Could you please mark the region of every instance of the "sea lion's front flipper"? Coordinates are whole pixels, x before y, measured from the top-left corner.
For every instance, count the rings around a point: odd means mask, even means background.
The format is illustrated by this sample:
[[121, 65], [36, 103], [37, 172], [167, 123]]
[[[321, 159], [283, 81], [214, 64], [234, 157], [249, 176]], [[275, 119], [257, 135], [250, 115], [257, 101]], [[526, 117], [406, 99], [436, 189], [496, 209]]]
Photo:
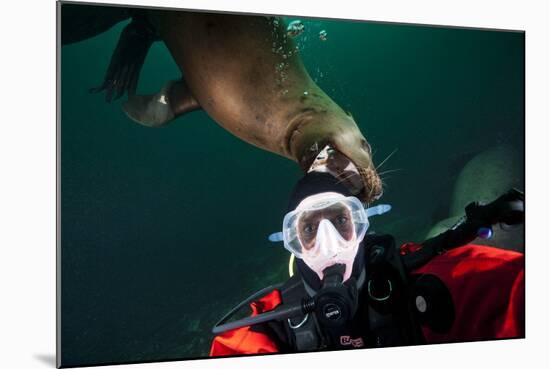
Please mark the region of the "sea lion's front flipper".
[[106, 91], [106, 101], [110, 102], [111, 100], [120, 98], [127, 91], [129, 96], [134, 95], [136, 90], [140, 72], [147, 54], [153, 42], [159, 39], [156, 32], [147, 20], [145, 16], [140, 15], [136, 15], [128, 25], [122, 31], [120, 37], [101, 86], [91, 89], [90, 92], [97, 92]]
[[123, 109], [128, 116], [137, 123], [150, 127], [159, 127], [167, 124], [177, 117], [191, 111], [197, 110], [201, 108], [199, 104], [191, 93], [184, 80], [170, 81], [156, 94], [150, 95], [133, 95], [128, 98], [128, 101], [123, 104]]

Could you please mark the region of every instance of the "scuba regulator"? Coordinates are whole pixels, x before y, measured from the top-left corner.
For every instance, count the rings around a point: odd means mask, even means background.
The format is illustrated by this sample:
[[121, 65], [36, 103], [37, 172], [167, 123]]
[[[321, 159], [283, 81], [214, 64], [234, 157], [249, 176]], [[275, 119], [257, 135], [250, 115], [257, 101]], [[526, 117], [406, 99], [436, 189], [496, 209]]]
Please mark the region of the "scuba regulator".
[[304, 313], [314, 312], [321, 323], [322, 324], [331, 327], [340, 326], [344, 324], [352, 318], [357, 310], [358, 302], [358, 293], [357, 284], [355, 278], [351, 277], [346, 283], [342, 283], [345, 266], [341, 264], [336, 264], [324, 270], [324, 277], [322, 283], [322, 287], [314, 296], [304, 300], [302, 303], [304, 308]]
[[325, 269], [322, 283], [322, 287], [314, 296], [305, 298], [298, 302], [287, 306], [281, 306], [271, 311], [263, 313], [236, 321], [228, 323], [225, 322], [239, 309], [243, 306], [250, 303], [267, 292], [280, 287], [282, 285], [272, 286], [262, 289], [238, 305], [222, 318], [213, 328], [212, 333], [219, 334], [229, 330], [251, 325], [263, 323], [274, 320], [282, 320], [309, 314], [314, 313], [322, 324], [331, 327], [338, 327], [343, 325], [348, 321], [353, 318], [358, 307], [358, 292], [356, 280], [352, 277], [343, 283], [343, 276], [345, 269], [345, 265], [341, 264], [336, 264]]

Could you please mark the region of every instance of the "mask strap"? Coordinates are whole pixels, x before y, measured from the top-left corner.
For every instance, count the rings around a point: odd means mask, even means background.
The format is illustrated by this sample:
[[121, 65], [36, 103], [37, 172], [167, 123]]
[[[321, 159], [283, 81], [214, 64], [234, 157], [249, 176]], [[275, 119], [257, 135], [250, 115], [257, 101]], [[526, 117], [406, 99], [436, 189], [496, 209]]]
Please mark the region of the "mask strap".
[[277, 233], [273, 233], [268, 236], [268, 240], [271, 242], [280, 242], [284, 240], [283, 236], [283, 232], [275, 232]]
[[391, 209], [391, 205], [387, 204], [380, 204], [378, 205], [373, 207], [367, 208], [365, 210], [367, 214], [367, 217], [369, 217], [377, 215], [381, 215], [390, 211]]

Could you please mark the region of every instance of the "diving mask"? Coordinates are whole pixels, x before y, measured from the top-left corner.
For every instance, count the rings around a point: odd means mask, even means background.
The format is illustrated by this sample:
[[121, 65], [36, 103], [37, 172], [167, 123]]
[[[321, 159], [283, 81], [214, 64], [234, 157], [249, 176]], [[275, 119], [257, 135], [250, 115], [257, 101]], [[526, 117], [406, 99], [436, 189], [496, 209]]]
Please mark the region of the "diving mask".
[[[283, 237], [285, 248], [299, 258], [303, 258], [306, 254], [313, 257], [329, 253], [339, 248], [346, 248], [356, 241], [361, 241], [369, 225], [368, 218], [361, 202], [356, 197], [346, 197], [342, 194], [331, 192], [326, 192], [307, 197], [292, 211], [285, 215], [283, 222]], [[326, 245], [329, 239], [335, 243], [322, 248], [321, 246]]]
[[322, 280], [324, 269], [335, 264], [342, 264], [346, 265], [344, 280], [350, 277], [353, 263], [359, 244], [363, 239], [369, 226], [368, 216], [383, 213], [390, 209], [390, 205], [380, 205], [376, 207], [365, 209], [360, 201], [356, 197], [343, 195], [335, 192], [325, 192], [310, 196], [301, 201], [296, 209], [286, 214], [283, 221], [283, 232], [270, 235], [270, 241], [284, 241], [284, 247], [298, 258], [302, 259]]

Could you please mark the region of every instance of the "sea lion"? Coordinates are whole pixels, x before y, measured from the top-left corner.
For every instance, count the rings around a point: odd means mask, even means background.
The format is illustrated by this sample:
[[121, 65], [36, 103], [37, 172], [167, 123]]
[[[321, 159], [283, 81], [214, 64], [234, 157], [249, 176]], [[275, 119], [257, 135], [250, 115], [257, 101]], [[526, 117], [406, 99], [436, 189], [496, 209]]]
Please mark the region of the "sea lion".
[[[361, 196], [365, 201], [370, 202], [379, 197], [382, 191], [381, 183], [373, 164], [370, 146], [360, 131], [352, 116], [343, 110], [311, 79], [304, 66], [292, 38], [288, 37], [283, 22], [275, 17], [198, 13], [178, 11], [151, 11], [149, 17], [184, 75], [184, 80], [169, 84], [159, 95], [150, 96], [147, 100], [132, 97], [125, 106], [127, 113], [140, 123], [158, 126], [166, 124], [171, 119], [188, 111], [202, 108], [220, 125], [241, 139], [261, 148], [297, 161], [303, 170], [307, 170], [319, 152], [328, 144], [353, 162], [358, 170], [364, 185]], [[158, 101], [167, 113], [166, 120], [146, 119], [143, 108]], [[149, 107], [148, 112], [154, 112], [154, 118], [161, 116], [158, 109]]]
[[[283, 20], [276, 17], [202, 13], [168, 10], [146, 10], [142, 13], [166, 45], [183, 75], [181, 80], [168, 82], [157, 95], [139, 96], [130, 93], [124, 108], [129, 117], [146, 126], [163, 126], [186, 112], [202, 108], [217, 123], [236, 136], [258, 147], [286, 157], [297, 162], [305, 172], [323, 148], [328, 145], [340, 153], [339, 162], [342, 155], [354, 164], [363, 185], [356, 195], [369, 204], [382, 194], [382, 185], [373, 163], [370, 145], [360, 131], [352, 116], [343, 110], [311, 79], [304, 66], [292, 38], [287, 35]], [[115, 92], [115, 98], [131, 86], [135, 89], [135, 83], [128, 82], [128, 67], [121, 63], [116, 67], [100, 88]], [[344, 181], [349, 174], [342, 169], [340, 175]], [[122, 36], [117, 49], [124, 49]]]

